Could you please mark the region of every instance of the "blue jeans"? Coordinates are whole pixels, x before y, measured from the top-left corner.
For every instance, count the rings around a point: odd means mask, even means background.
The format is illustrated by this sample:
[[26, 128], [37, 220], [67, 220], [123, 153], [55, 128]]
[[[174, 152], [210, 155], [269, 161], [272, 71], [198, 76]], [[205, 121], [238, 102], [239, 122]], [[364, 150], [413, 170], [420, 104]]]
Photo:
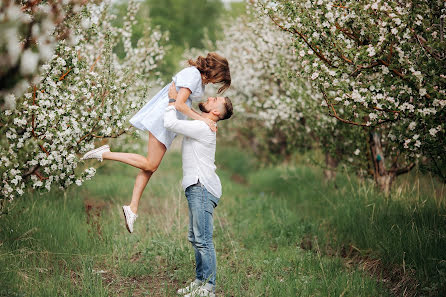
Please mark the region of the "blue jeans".
[[184, 191], [188, 201], [189, 211], [189, 224], [188, 239], [194, 248], [196, 264], [196, 280], [203, 282], [207, 282], [205, 286], [209, 291], [215, 291], [216, 267], [216, 256], [212, 236], [213, 238], [213, 212], [216, 205], [210, 198], [215, 198], [204, 186], [199, 183], [198, 184], [190, 186]]

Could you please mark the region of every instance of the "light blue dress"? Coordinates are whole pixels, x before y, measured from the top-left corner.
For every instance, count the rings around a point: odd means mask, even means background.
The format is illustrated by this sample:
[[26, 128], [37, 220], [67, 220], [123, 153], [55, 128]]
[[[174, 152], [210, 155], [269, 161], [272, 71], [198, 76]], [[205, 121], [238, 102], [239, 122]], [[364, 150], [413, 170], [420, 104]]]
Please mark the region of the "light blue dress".
[[[130, 123], [135, 127], [141, 130], [149, 131], [168, 149], [176, 135], [177, 134], [164, 128], [164, 114], [165, 110], [168, 105], [168, 90], [171, 84], [170, 82], [160, 91], [130, 119]], [[176, 86], [177, 92], [182, 87], [187, 88], [191, 91], [190, 95], [186, 102], [186, 103], [190, 108], [192, 101], [201, 101], [204, 92], [204, 88], [199, 70], [195, 67], [191, 66], [184, 69], [175, 75], [172, 79]], [[187, 118], [185, 115], [177, 111], [177, 118], [183, 120]]]

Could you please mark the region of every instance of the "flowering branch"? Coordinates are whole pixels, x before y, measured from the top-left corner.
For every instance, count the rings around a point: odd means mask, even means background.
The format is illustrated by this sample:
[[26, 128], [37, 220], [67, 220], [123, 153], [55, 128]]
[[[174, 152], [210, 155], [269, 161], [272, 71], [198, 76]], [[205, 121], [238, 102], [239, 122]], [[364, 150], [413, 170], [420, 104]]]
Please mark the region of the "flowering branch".
[[[1, 113], [0, 122], [0, 133], [6, 136], [0, 145], [0, 196], [4, 199], [13, 199], [23, 194], [25, 189], [30, 187], [37, 190], [50, 190], [52, 186], [66, 188], [72, 184], [80, 185], [95, 174], [95, 168], [80, 169], [77, 153], [87, 151], [95, 147], [94, 140], [102, 138], [117, 138], [128, 130], [127, 118], [138, 110], [143, 105], [152, 80], [157, 78], [156, 68], [165, 51], [163, 45], [166, 36], [155, 29], [147, 30], [134, 47], [131, 42], [125, 45], [125, 58], [119, 59], [113, 51], [122, 36], [132, 36], [132, 28], [135, 23], [134, 17], [138, 10], [138, 2], [131, 0], [128, 3], [127, 21], [124, 28], [113, 27], [112, 17], [106, 5], [87, 4], [85, 9], [80, 9], [79, 15], [74, 14], [67, 18], [55, 34], [66, 34], [65, 27], [71, 30], [74, 40], [56, 39], [47, 63], [37, 63], [33, 86], [25, 89], [24, 95], [7, 95], [8, 108]], [[0, 23], [5, 20], [0, 7]], [[18, 62], [6, 70], [17, 67]], [[84, 0], [68, 0], [67, 3]], [[3, 67], [0, 71], [0, 76], [4, 74]], [[0, 51], [0, 63], [3, 57]], [[102, 58], [103, 63], [98, 62]]]
[[302, 33], [298, 31], [294, 28], [291, 30], [287, 28], [286, 28], [278, 23], [271, 14], [268, 14], [268, 15], [273, 22], [280, 28], [285, 31], [293, 34], [297, 34], [299, 37], [303, 39], [303, 40], [319, 58], [329, 65], [336, 68], [337, 67], [333, 66], [332, 62], [327, 59], [323, 54], [312, 45]]

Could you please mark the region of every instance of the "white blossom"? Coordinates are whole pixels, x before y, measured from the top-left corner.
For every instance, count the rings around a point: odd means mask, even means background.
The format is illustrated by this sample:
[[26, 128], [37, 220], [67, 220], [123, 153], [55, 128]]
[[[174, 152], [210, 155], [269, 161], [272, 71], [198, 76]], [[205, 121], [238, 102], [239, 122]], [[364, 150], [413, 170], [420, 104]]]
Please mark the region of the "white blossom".
[[436, 128], [433, 128], [429, 129], [430, 136], [431, 135], [435, 137], [438, 131]]
[[28, 49], [23, 52], [23, 54], [21, 58], [20, 69], [20, 73], [23, 75], [29, 75], [34, 73], [37, 67], [39, 59], [39, 55], [37, 53], [33, 53], [32, 49]]
[[[83, 30], [79, 18], [72, 17], [66, 24], [80, 39], [76, 45], [72, 45], [68, 40], [56, 40], [52, 43], [45, 39], [38, 38], [43, 45], [33, 51], [29, 48], [20, 53], [20, 73], [32, 77], [32, 87], [24, 80], [26, 86], [22, 93], [14, 91], [0, 96], [4, 101], [2, 108], [10, 108], [1, 112], [2, 125], [0, 129], [5, 138], [0, 147], [0, 174], [2, 178], [0, 182], [0, 192], [2, 197], [12, 197], [22, 195], [28, 187], [38, 190], [49, 190], [55, 186], [65, 188], [74, 183], [78, 185], [94, 176], [95, 169], [78, 166], [80, 154], [95, 147], [95, 137], [104, 138], [127, 132], [129, 127], [127, 119], [143, 105], [148, 91], [152, 83], [149, 79], [157, 78], [156, 69], [164, 54], [163, 41], [166, 36], [155, 29], [147, 30], [135, 46], [129, 43], [132, 27], [127, 25], [123, 28], [114, 27], [112, 23], [113, 18], [105, 5], [88, 4], [87, 14], [101, 18], [101, 22], [88, 30]], [[105, 49], [114, 47], [122, 39], [126, 40], [125, 59], [120, 59], [112, 52]], [[55, 29], [45, 18], [38, 28], [36, 22], [32, 28], [32, 34], [38, 35]], [[126, 20], [137, 12], [138, 5], [137, 1], [129, 1]], [[94, 138], [91, 134], [93, 128], [96, 129]], [[50, 59], [42, 63], [42, 57]], [[4, 58], [0, 51], [0, 62]], [[116, 82], [122, 89], [116, 89]]]

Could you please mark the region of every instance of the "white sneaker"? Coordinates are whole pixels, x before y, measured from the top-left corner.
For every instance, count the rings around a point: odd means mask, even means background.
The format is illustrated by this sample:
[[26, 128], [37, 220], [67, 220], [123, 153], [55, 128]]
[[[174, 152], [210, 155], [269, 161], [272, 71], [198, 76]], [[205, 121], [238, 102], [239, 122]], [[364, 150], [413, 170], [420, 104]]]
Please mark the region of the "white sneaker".
[[196, 281], [192, 281], [189, 286], [177, 290], [177, 294], [186, 294], [194, 290], [194, 289], [198, 289], [198, 287], [202, 284]]
[[81, 159], [81, 160], [92, 159], [96, 159], [102, 162], [103, 161], [102, 154], [105, 152], [110, 152], [110, 150], [109, 145], [105, 145], [98, 148], [92, 150], [84, 154], [84, 155]]
[[131, 211], [130, 206], [128, 206], [126, 205], [122, 207], [124, 215], [126, 226], [127, 230], [131, 233], [133, 233], [133, 225], [138, 215], [137, 215]]
[[203, 286], [200, 286], [198, 289], [194, 290], [188, 294], [184, 295], [184, 297], [215, 297], [215, 294], [212, 292], [208, 290]]

